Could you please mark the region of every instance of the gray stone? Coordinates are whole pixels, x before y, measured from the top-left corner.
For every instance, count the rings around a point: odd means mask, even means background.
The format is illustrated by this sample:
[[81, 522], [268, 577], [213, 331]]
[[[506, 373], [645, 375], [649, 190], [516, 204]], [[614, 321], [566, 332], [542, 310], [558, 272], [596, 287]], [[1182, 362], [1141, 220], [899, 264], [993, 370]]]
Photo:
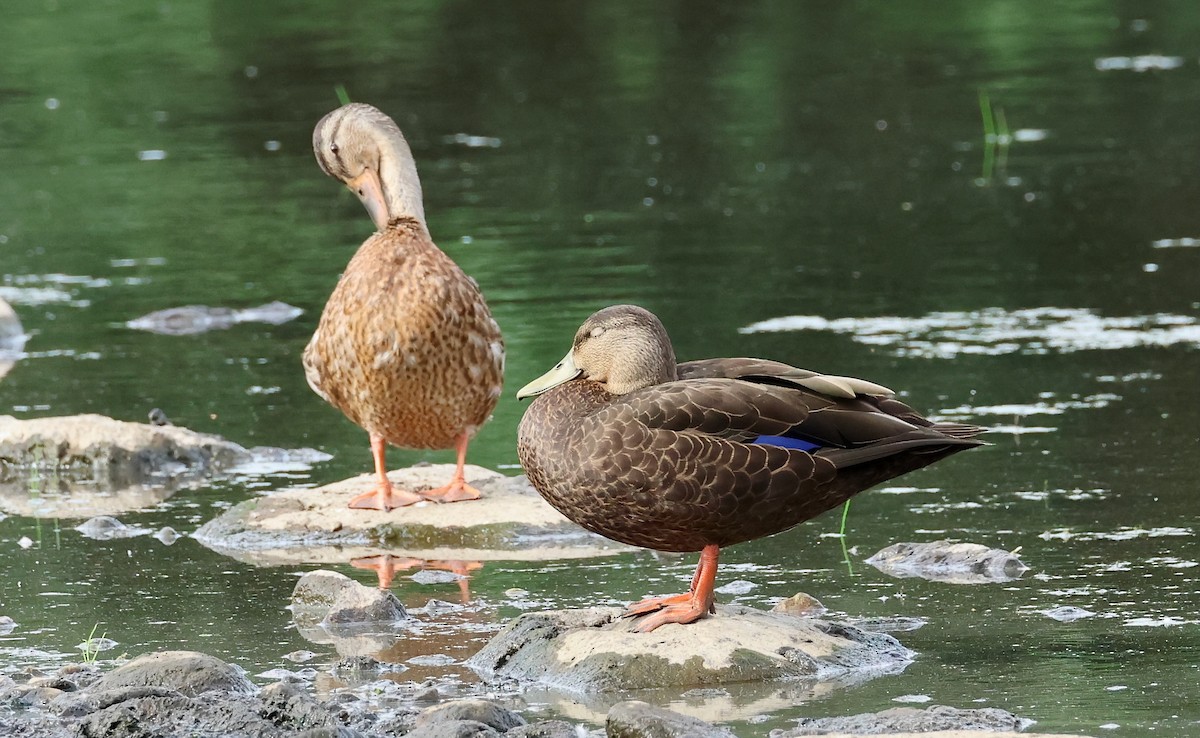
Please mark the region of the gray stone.
[[502, 735], [488, 725], [476, 721], [464, 720], [443, 720], [419, 726], [406, 734], [406, 738], [492, 738]]
[[1032, 720], [1021, 718], [998, 708], [961, 709], [945, 706], [936, 705], [923, 709], [904, 707], [893, 708], [876, 713], [868, 713], [844, 717], [808, 718], [799, 720], [796, 728], [783, 731], [772, 731], [773, 738], [793, 738], [800, 736], [840, 733], [869, 735], [893, 733], [917, 733], [939, 731], [961, 730], [965, 731], [1018, 732], [1033, 724]]
[[16, 478], [33, 471], [70, 480], [87, 481], [108, 486], [147, 482], [163, 483], [204, 476], [224, 467], [232, 466], [248, 457], [245, 448], [217, 436], [199, 433], [178, 426], [159, 426], [121, 421], [95, 414], [24, 419], [0, 415], [0, 470], [5, 478]]
[[563, 720], [545, 720], [514, 727], [505, 733], [505, 738], [579, 738], [579, 734], [573, 724]]
[[297, 728], [315, 728], [337, 731], [340, 727], [328, 709], [319, 703], [307, 692], [288, 682], [279, 682], [263, 688], [257, 697], [261, 703], [258, 715], [276, 725]]
[[326, 626], [334, 626], [369, 623], [376, 624], [390, 624], [407, 618], [407, 613], [398, 599], [389, 591], [364, 586], [355, 581], [339, 591], [321, 623]]
[[170, 688], [190, 697], [214, 690], [239, 694], [252, 693], [256, 688], [237, 668], [215, 657], [193, 651], [167, 651], [144, 655], [111, 671], [86, 688], [89, 693], [94, 694], [118, 688], [148, 686]]
[[148, 529], [127, 526], [115, 517], [104, 515], [93, 517], [74, 528], [88, 538], [99, 540], [133, 537], [144, 534], [149, 533]]
[[337, 599], [342, 590], [353, 585], [355, 581], [341, 573], [328, 570], [315, 570], [302, 575], [294, 587], [291, 597], [294, 615], [299, 611], [318, 611], [322, 613], [315, 621], [323, 619], [324, 615]]
[[485, 724], [500, 732], [504, 732], [516, 727], [526, 725], [526, 720], [516, 713], [492, 702], [476, 699], [461, 699], [434, 706], [422, 711], [417, 718], [416, 728], [442, 721], [472, 721]]
[[816, 617], [825, 613], [827, 609], [821, 602], [814, 597], [806, 593], [801, 592], [777, 603], [772, 607], [772, 611], [799, 617]]
[[166, 335], [191, 335], [214, 330], [223, 330], [243, 322], [259, 322], [276, 325], [290, 321], [302, 314], [301, 309], [279, 301], [275, 301], [257, 307], [238, 310], [225, 307], [215, 307], [200, 305], [181, 306], [157, 311], [126, 322], [128, 328]]
[[899, 543], [886, 547], [867, 559], [867, 563], [888, 574], [899, 578], [914, 577], [955, 584], [971, 584], [1010, 581], [1019, 577], [1027, 568], [1014, 553], [1000, 549], [993, 549], [977, 544], [952, 542], [947, 539], [922, 543]]
[[605, 727], [607, 738], [737, 738], [732, 732], [695, 718], [661, 708], [655, 707], [640, 701], [626, 701], [614, 705], [608, 713]]
[[871, 676], [903, 670], [914, 655], [889, 635], [865, 632], [855, 628], [823, 620], [770, 613], [735, 605], [719, 606], [716, 615], [688, 625], [667, 625], [647, 634], [632, 632], [634, 621], [618, 618], [619, 610], [604, 608], [523, 614], [508, 625], [466, 663], [486, 679], [512, 679], [527, 686], [536, 685], [583, 693], [662, 687], [688, 688], [705, 685], [802, 677], [820, 679]]

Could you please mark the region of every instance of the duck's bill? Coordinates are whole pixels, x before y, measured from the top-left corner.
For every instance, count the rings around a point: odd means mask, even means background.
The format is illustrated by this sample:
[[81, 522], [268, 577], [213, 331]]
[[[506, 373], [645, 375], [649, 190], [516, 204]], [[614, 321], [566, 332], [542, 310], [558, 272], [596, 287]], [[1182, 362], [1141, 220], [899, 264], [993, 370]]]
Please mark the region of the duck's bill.
[[367, 168], [362, 174], [346, 181], [347, 186], [359, 197], [379, 231], [386, 229], [390, 219], [381, 181], [378, 172], [373, 169]]
[[551, 370], [521, 388], [517, 393], [517, 399], [523, 399], [541, 394], [555, 387], [573, 379], [580, 375], [581, 370], [577, 368], [573, 360], [571, 351]]

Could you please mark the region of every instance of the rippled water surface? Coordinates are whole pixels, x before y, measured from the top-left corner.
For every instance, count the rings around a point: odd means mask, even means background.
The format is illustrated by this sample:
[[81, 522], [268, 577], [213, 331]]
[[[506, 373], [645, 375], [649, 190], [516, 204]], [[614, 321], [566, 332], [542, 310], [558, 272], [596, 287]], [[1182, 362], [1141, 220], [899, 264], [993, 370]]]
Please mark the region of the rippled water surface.
[[[308, 146], [312, 123], [336, 105], [335, 85], [392, 113], [414, 145], [433, 238], [479, 281], [508, 340], [508, 391], [470, 452], [473, 462], [515, 473], [516, 389], [562, 356], [577, 325], [597, 307], [636, 301], [662, 316], [682, 357], [755, 355], [885, 383], [931, 414], [995, 427], [992, 444], [854, 499], [843, 542], [835, 513], [723, 554], [723, 600], [764, 606], [803, 589], [849, 617], [922, 617], [928, 624], [898, 637], [921, 655], [905, 672], [854, 685], [729, 688], [727, 694], [653, 697], [756, 734], [803, 717], [879, 710], [905, 703], [1000, 707], [1037, 720], [1040, 730], [1188, 736], [1199, 730], [1200, 617], [1197, 480], [1200, 239], [1196, 153], [1200, 145], [1200, 10], [1189, 3], [937, 3], [451, 3], [261, 4], [213, 2], [38, 2], [7, 9], [0, 30], [0, 296], [13, 305], [28, 336], [0, 385], [0, 412], [25, 417], [92, 412], [138, 421], [157, 406], [178, 423], [249, 445], [319, 448], [334, 458], [180, 493], [121, 516], [125, 523], [186, 534], [170, 547], [149, 536], [95, 542], [72, 529], [81, 519], [10, 515], [0, 521], [0, 611], [18, 624], [0, 638], [0, 670], [71, 660], [93, 629], [118, 643], [101, 658], [167, 646], [206, 650], [257, 672], [296, 666], [282, 656], [306, 648], [319, 672], [340, 657], [334, 643], [309, 641], [284, 608], [300, 567], [259, 566], [215, 555], [185, 535], [237, 501], [290, 484], [320, 484], [368, 469], [366, 436], [308, 390], [298, 359], [340, 270], [371, 227], [358, 202], [317, 169]], [[469, 580], [469, 603], [383, 653], [412, 667], [400, 679], [456, 672], [467, 690], [474, 677], [431, 656], [466, 657], [501, 623], [525, 609], [616, 602], [685, 586], [694, 562], [642, 553], [579, 562], [488, 562]], [[884, 545], [938, 537], [1020, 550], [1030, 570], [1014, 582], [970, 586], [891, 578], [862, 563]], [[305, 311], [281, 325], [249, 320], [195, 335], [154, 335], [125, 325], [145, 313], [194, 303], [243, 311], [275, 300]], [[392, 588], [408, 606], [461, 598], [457, 582], [400, 575]], [[533, 706], [596, 722], [602, 707], [529, 694]], [[449, 453], [391, 452], [391, 465], [450, 460]], [[346, 564], [338, 570], [370, 583], [374, 575]], [[1063, 622], [1060, 607], [1091, 613]]]

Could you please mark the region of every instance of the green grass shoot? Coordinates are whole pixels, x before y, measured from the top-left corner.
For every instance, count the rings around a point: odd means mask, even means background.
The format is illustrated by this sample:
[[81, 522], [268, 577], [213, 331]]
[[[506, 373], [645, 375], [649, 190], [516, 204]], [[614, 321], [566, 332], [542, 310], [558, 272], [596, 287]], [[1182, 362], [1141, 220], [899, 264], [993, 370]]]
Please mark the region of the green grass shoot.
[[340, 105], [346, 105], [352, 103], [344, 85], [339, 83], [335, 86], [334, 90]]
[[843, 506], [840, 528], [839, 533], [839, 538], [843, 555], [843, 560], [847, 567], [850, 576], [854, 576], [853, 568], [846, 542], [846, 533], [848, 514], [850, 507], [850, 500], [847, 500]]
[[[84, 643], [83, 653], [82, 655], [84, 663], [93, 664], [97, 661], [101, 649], [99, 643], [95, 637], [95, 633], [98, 627], [98, 622], [93, 626], [87, 638]], [[103, 640], [106, 636], [106, 632], [101, 634], [99, 640]]]

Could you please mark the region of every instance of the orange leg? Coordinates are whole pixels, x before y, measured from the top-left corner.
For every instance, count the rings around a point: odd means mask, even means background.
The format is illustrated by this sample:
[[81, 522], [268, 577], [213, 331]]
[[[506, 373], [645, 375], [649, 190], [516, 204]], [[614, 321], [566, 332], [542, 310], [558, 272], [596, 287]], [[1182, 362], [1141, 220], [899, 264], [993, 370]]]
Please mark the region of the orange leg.
[[715, 612], [713, 593], [719, 552], [719, 546], [709, 545], [702, 550], [698, 567], [693, 579], [693, 584], [688, 594], [644, 600], [631, 606], [623, 615], [630, 616], [654, 612], [638, 623], [635, 629], [640, 632], [649, 632], [664, 624], [671, 623], [685, 624], [693, 622]]
[[370, 442], [376, 470], [379, 480], [373, 490], [359, 495], [351, 499], [348, 507], [359, 509], [374, 509], [386, 511], [396, 508], [413, 504], [424, 499], [419, 495], [405, 490], [396, 491], [388, 479], [385, 460], [386, 444], [382, 437], [371, 433]]
[[459, 435], [456, 443], [457, 457], [457, 465], [453, 477], [447, 485], [421, 493], [424, 498], [433, 501], [446, 503], [479, 499], [481, 495], [479, 491], [465, 482], [464, 469], [466, 451], [469, 441], [469, 436], [465, 432]]

